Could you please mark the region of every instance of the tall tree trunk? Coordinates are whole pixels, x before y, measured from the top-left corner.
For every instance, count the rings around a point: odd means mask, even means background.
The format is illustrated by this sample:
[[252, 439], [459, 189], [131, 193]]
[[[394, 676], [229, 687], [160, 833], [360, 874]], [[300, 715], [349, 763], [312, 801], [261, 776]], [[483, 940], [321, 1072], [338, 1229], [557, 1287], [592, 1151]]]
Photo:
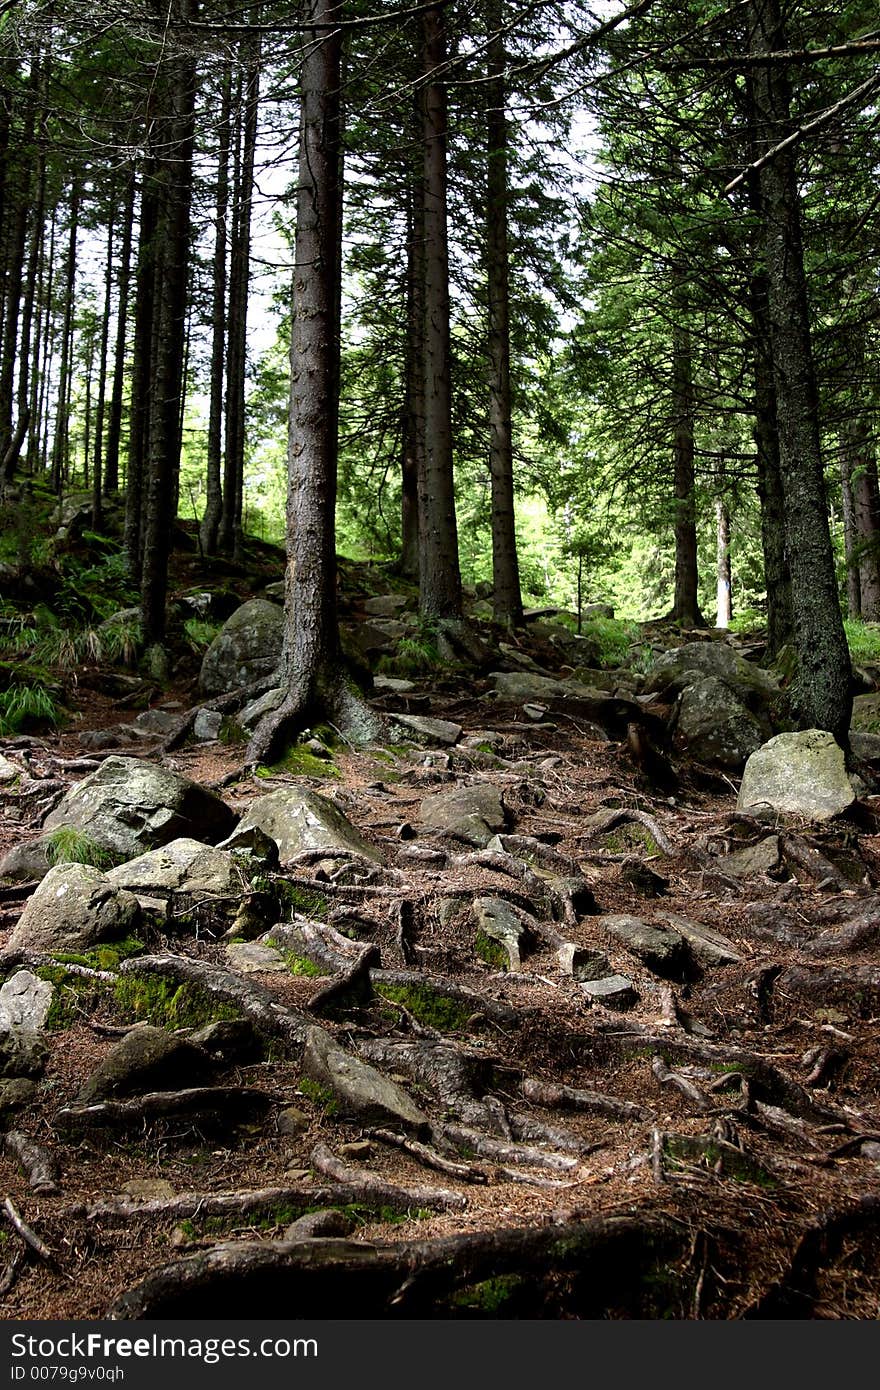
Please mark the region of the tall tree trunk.
[[425, 237], [423, 172], [419, 170], [418, 175], [409, 177], [407, 231], [406, 311], [405, 373], [402, 436], [401, 544], [401, 574], [416, 580], [419, 574], [419, 479], [424, 473], [425, 425], [424, 404], [425, 386], [424, 363], [424, 261]]
[[716, 504], [717, 550], [717, 593], [716, 626], [725, 629], [729, 627], [732, 617], [732, 583], [730, 537], [730, 515], [726, 502], [721, 498], [717, 498]]
[[425, 210], [425, 460], [419, 490], [420, 512], [420, 613], [427, 619], [459, 621], [463, 615], [455, 507], [451, 418], [450, 321], [447, 221], [447, 99], [445, 83], [446, 41], [445, 20], [442, 8], [434, 5], [423, 14], [424, 68], [426, 79], [422, 94]]
[[72, 333], [77, 263], [77, 243], [79, 223], [80, 187], [75, 179], [71, 187], [68, 238], [64, 275], [64, 306], [61, 336], [61, 353], [55, 428], [53, 443], [52, 485], [55, 491], [60, 494], [66, 476], [67, 468], [71, 368]]
[[847, 611], [849, 617], [855, 619], [861, 617], [861, 588], [859, 562], [855, 524], [854, 502], [851, 475], [851, 461], [848, 440], [845, 433], [841, 440], [840, 464], [842, 509], [846, 571]]
[[309, 0], [307, 20], [316, 27], [305, 33], [306, 56], [302, 67], [297, 209], [290, 360], [291, 365], [286, 533], [285, 622], [282, 667], [286, 695], [282, 706], [258, 725], [247, 751], [248, 761], [276, 757], [282, 750], [288, 735], [314, 719], [329, 718], [350, 733], [374, 733], [376, 725], [346, 684], [340, 654], [336, 601], [335, 510], [337, 492], [341, 257], [341, 30], [331, 26], [343, 18], [343, 6], [332, 0]]
[[[6, 217], [3, 226], [3, 248], [6, 258], [6, 292], [4, 298], [2, 328], [0, 339], [0, 463], [3, 484], [9, 483], [12, 479], [28, 424], [29, 400], [27, 392], [15, 402], [16, 366], [18, 359], [24, 263], [28, 242], [29, 213], [32, 209], [32, 192], [36, 98], [41, 79], [39, 57], [35, 56], [31, 63], [21, 132], [11, 175], [5, 182]], [[21, 342], [21, 352], [26, 351], [26, 345]]]
[[[696, 522], [693, 363], [690, 331], [682, 318], [673, 328], [674, 504], [675, 578], [673, 617], [682, 627], [693, 628], [706, 625], [698, 605], [698, 564]], [[687, 308], [684, 295], [678, 292], [679, 311], [686, 316]]]
[[210, 556], [216, 553], [223, 506], [222, 472], [224, 377], [226, 345], [226, 304], [229, 195], [229, 168], [232, 77], [231, 62], [226, 60], [222, 77], [216, 190], [216, 217], [213, 262], [212, 313], [212, 336], [206, 484], [206, 506], [200, 530], [200, 538], [203, 555]]
[[[195, 63], [192, 57], [182, 51], [170, 59], [165, 94], [167, 109], [154, 122], [158, 191], [157, 254], [154, 258], [154, 342], [152, 393], [149, 414], [149, 470], [141, 590], [142, 637], [146, 647], [161, 646], [165, 634], [168, 561], [170, 557], [175, 476], [179, 464], [181, 399], [184, 387], [184, 354], [188, 281], [195, 96]], [[176, 17], [183, 22], [196, 17], [196, 0], [176, 0]]]
[[46, 74], [45, 65], [41, 65], [38, 80], [37, 102], [41, 110], [34, 179], [35, 195], [31, 216], [27, 255], [27, 273], [25, 278], [21, 322], [17, 395], [18, 407], [18, 425], [9, 450], [3, 461], [3, 474], [8, 478], [13, 476], [26, 432], [30, 428], [32, 439], [37, 426], [35, 403], [31, 383], [33, 375], [32, 362], [39, 349], [38, 331], [34, 333], [34, 315], [43, 254], [44, 222], [46, 186], [46, 146], [45, 113]]
[[[795, 164], [790, 147], [766, 163], [759, 173], [770, 318], [770, 335], [776, 391], [780, 468], [784, 495], [788, 562], [791, 571], [795, 645], [798, 660], [791, 693], [800, 724], [828, 730], [847, 748], [852, 704], [850, 662], [839, 601], [824, 484], [808, 304], [801, 235], [800, 206]], [[776, 65], [758, 65], [752, 80], [759, 144], [769, 149], [791, 129], [790, 92], [786, 70]], [[788, 39], [777, 0], [750, 0], [750, 51], [754, 55], [786, 49]]]
[[123, 210], [122, 239], [119, 258], [116, 330], [114, 349], [113, 381], [108, 418], [106, 451], [104, 465], [104, 494], [109, 495], [119, 490], [119, 461], [123, 412], [123, 397], [128, 317], [128, 300], [130, 284], [136, 186], [135, 172], [133, 166], [127, 175]]
[[241, 550], [245, 435], [245, 392], [247, 357], [247, 322], [249, 290], [251, 225], [255, 155], [258, 126], [260, 47], [258, 38], [246, 40], [241, 55], [247, 66], [243, 97], [244, 101], [240, 177], [238, 181], [238, 205], [234, 219], [230, 261], [230, 295], [228, 333], [226, 436], [226, 483], [223, 500], [225, 534], [231, 541], [234, 559], [239, 559]]
[[786, 552], [785, 509], [780, 469], [775, 386], [771, 351], [767, 277], [761, 269], [753, 275], [751, 286], [751, 308], [753, 335], [752, 360], [754, 391], [754, 421], [753, 432], [756, 450], [757, 488], [761, 510], [761, 531], [767, 601], [768, 627], [767, 655], [773, 659], [793, 640], [794, 630], [790, 571]]
[[135, 303], [133, 354], [129, 409], [129, 435], [126, 492], [125, 535], [126, 562], [131, 577], [140, 578], [143, 559], [144, 518], [144, 499], [146, 490], [153, 325], [156, 306], [154, 302], [155, 263], [158, 253], [158, 197], [155, 160], [148, 149], [144, 162], [141, 185]]
[[860, 615], [865, 622], [880, 622], [880, 489], [878, 483], [876, 456], [873, 451], [869, 426], [864, 418], [860, 417], [851, 423], [848, 433], [857, 572], [859, 581]]
[[508, 139], [505, 79], [506, 56], [503, 37], [503, 0], [491, 0], [486, 14], [489, 30], [486, 132], [487, 138], [487, 283], [489, 330], [488, 347], [490, 382], [489, 414], [493, 575], [493, 615], [496, 622], [511, 629], [524, 622], [518, 563], [514, 502], [510, 336], [508, 222]]
[[37, 371], [32, 374], [31, 391], [31, 408], [32, 424], [28, 441], [27, 468], [32, 473], [49, 471], [50, 466], [48, 443], [50, 425], [48, 404], [49, 388], [53, 368], [56, 331], [52, 306], [56, 261], [57, 209], [53, 207], [50, 226], [48, 256], [41, 258], [39, 286], [37, 323], [34, 337], [37, 353]]
[[93, 464], [92, 526], [98, 532], [102, 524], [102, 487], [104, 479], [104, 429], [110, 323], [117, 208], [115, 187], [110, 193], [110, 209], [107, 228], [107, 251], [104, 282], [104, 298], [98, 354], [98, 386], [96, 407]]

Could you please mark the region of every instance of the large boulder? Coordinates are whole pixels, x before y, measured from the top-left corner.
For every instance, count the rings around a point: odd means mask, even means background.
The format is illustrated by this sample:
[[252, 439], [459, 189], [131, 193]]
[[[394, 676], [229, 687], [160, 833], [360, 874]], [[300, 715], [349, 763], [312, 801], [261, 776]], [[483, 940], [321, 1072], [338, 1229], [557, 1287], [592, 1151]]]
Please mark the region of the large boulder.
[[288, 860], [301, 851], [312, 850], [325, 851], [329, 857], [355, 855], [381, 862], [381, 857], [376, 849], [364, 839], [339, 808], [327, 798], [306, 788], [291, 785], [279, 789], [255, 800], [248, 809], [236, 830], [236, 837], [253, 828], [259, 828], [277, 844], [281, 861]]
[[200, 687], [205, 696], [212, 697], [242, 688], [263, 677], [271, 675], [279, 666], [283, 639], [284, 617], [283, 607], [262, 598], [246, 601], [232, 614], [206, 651], [200, 671]]
[[195, 900], [216, 895], [237, 894], [244, 886], [241, 861], [227, 850], [218, 849], [189, 838], [180, 838], [125, 863], [106, 873], [109, 882], [136, 894], [165, 897], [182, 893]]
[[611, 914], [600, 918], [602, 927], [623, 946], [656, 973], [665, 976], [680, 977], [689, 962], [689, 954], [682, 934], [664, 923], [647, 921], [627, 914]]
[[748, 757], [763, 743], [766, 732], [731, 687], [717, 676], [706, 676], [685, 688], [681, 693], [676, 726], [676, 740], [698, 761], [717, 764], [738, 770], [743, 767]]
[[121, 859], [129, 859], [181, 837], [191, 835], [208, 842], [220, 840], [230, 833], [235, 823], [235, 813], [214, 793], [194, 782], [158, 765], [125, 756], [109, 756], [99, 768], [71, 789], [45, 821], [44, 828], [49, 830], [60, 825], [71, 825], [85, 832], [100, 846]]
[[26, 970], [18, 970], [0, 988], [0, 1033], [18, 1028], [37, 1032], [44, 1028], [50, 1011], [54, 994], [54, 987], [50, 982], [43, 980]]
[[69, 863], [56, 866], [50, 870], [29, 899], [7, 944], [7, 949], [51, 952], [84, 950], [101, 943], [131, 936], [141, 923], [141, 908], [134, 895], [111, 884], [103, 872], [89, 865]]
[[773, 675], [743, 658], [725, 641], [697, 641], [668, 651], [659, 658], [649, 674], [645, 684], [645, 692], [662, 694], [670, 698], [705, 677], [714, 677], [739, 695], [746, 704], [754, 707], [771, 700], [779, 695], [778, 681]]
[[783, 733], [771, 739], [749, 757], [745, 767], [737, 802], [737, 809], [753, 813], [790, 814], [816, 821], [825, 821], [843, 813], [855, 801], [855, 794], [846, 771], [844, 753], [830, 733], [815, 729]]

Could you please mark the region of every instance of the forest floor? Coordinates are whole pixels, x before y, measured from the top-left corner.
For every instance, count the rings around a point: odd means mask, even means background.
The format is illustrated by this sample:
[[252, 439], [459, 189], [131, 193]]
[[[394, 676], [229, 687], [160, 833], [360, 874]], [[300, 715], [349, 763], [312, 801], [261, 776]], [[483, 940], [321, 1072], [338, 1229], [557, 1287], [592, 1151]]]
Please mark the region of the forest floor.
[[[432, 1172], [418, 1147], [406, 1151], [368, 1125], [340, 1116], [306, 1085], [295, 1050], [230, 1069], [223, 1084], [262, 1089], [270, 1098], [268, 1120], [210, 1126], [180, 1118], [64, 1142], [53, 1121], [119, 1037], [112, 1014], [78, 1004], [53, 1043], [36, 1107], [17, 1123], [61, 1160], [60, 1192], [35, 1193], [12, 1156], [0, 1152], [0, 1188], [49, 1251], [24, 1254], [11, 1227], [0, 1235], [1, 1316], [8, 1319], [100, 1319], [153, 1270], [189, 1268], [201, 1291], [190, 1296], [174, 1274], [150, 1315], [383, 1317], [790, 1318], [876, 1319], [880, 1314], [880, 1071], [878, 1064], [880, 832], [869, 805], [821, 830], [807, 824], [760, 825], [737, 813], [734, 781], [679, 759], [676, 796], [660, 795], [620, 742], [598, 739], [584, 721], [554, 709], [538, 724], [490, 697], [488, 684], [470, 677], [420, 683], [432, 716], [457, 721], [470, 745], [441, 754], [398, 748], [335, 752], [335, 779], [241, 776], [242, 747], [218, 743], [142, 753], [221, 791], [235, 811], [289, 779], [333, 797], [381, 856], [385, 867], [351, 887], [314, 879], [330, 923], [377, 945], [384, 970], [414, 971], [476, 991], [477, 1001], [439, 1021], [410, 993], [396, 1005], [377, 995], [313, 1016], [347, 1047], [377, 1058], [432, 1115], [430, 1154], [460, 1166]], [[537, 841], [535, 872], [516, 879], [508, 863], [419, 826], [419, 804], [430, 792], [484, 781], [501, 790], [510, 833]], [[732, 947], [735, 960], [657, 975], [602, 927], [608, 913], [664, 921], [668, 913], [717, 930]], [[83, 733], [128, 717], [108, 695], [82, 688], [74, 721], [59, 733], [26, 742], [31, 776], [74, 781]], [[536, 926], [520, 972], [499, 970], [475, 951], [472, 903], [480, 895], [507, 899]], [[638, 998], [625, 1012], [592, 1002], [557, 960], [554, 936], [606, 954], [612, 971], [630, 978]], [[348, 1237], [284, 1240], [292, 1219], [327, 1203], [328, 1174], [353, 1188], [343, 1214]], [[442, 1143], [451, 1108], [430, 1058], [438, 1047], [461, 1063], [471, 1105], [470, 1139]], [[596, 903], [592, 911], [562, 910], [551, 925], [540, 885], [561, 868], [586, 879]], [[744, 878], [727, 871], [726, 856], [774, 832], [782, 835], [779, 867]], [[207, 931], [149, 940], [152, 955], [168, 951], [227, 968], [224, 945]], [[302, 1016], [326, 979], [268, 973], [249, 977]], [[0, 849], [36, 832], [38, 824], [7, 798], [0, 821]], [[232, 1289], [199, 1271], [198, 1255], [231, 1263]], [[21, 912], [21, 900], [0, 901], [0, 949]], [[292, 1105], [303, 1113], [299, 1132], [281, 1133], [274, 1115]], [[406, 1190], [410, 1204], [381, 1199], [370, 1183]], [[192, 704], [192, 690], [181, 687], [161, 698]], [[427, 1187], [454, 1197], [432, 1204]]]

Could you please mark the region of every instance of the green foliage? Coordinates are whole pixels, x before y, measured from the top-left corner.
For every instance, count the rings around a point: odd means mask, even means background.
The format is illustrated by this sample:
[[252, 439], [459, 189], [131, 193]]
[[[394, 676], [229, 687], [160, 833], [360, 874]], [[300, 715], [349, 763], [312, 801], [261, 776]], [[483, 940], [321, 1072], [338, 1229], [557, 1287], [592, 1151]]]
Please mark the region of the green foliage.
[[292, 745], [276, 763], [270, 766], [258, 765], [255, 770], [255, 776], [265, 779], [287, 774], [296, 776], [329, 779], [340, 777], [339, 771], [331, 759], [322, 759], [300, 745]]
[[453, 1307], [477, 1311], [486, 1317], [495, 1317], [503, 1315], [503, 1309], [527, 1286], [523, 1276], [512, 1274], [492, 1277], [478, 1283], [468, 1285], [454, 1293], [449, 1300]]
[[109, 943], [103, 943], [84, 952], [58, 953], [53, 958], [63, 964], [77, 964], [105, 971], [115, 971], [122, 960], [141, 954], [145, 948], [143, 942], [137, 938], [132, 937]]
[[[42, 683], [23, 683], [16, 676], [6, 688], [0, 691], [0, 735], [14, 735], [26, 729], [48, 725], [57, 726], [61, 721], [63, 711], [48, 688]], [[27, 668], [21, 668], [20, 675], [26, 675]]]
[[499, 943], [480, 929], [475, 934], [474, 944], [477, 955], [496, 970], [509, 970], [510, 961], [507, 953]]
[[103, 869], [113, 866], [114, 858], [110, 853], [87, 833], [76, 827], [69, 825], [62, 825], [49, 832], [46, 841], [46, 856], [50, 866], [65, 863], [79, 863]]
[[412, 635], [401, 638], [398, 642], [394, 656], [382, 655], [377, 664], [377, 670], [383, 674], [405, 677], [431, 674], [443, 665], [437, 644], [438, 640], [436, 628], [426, 623], [420, 623]]
[[183, 629], [190, 644], [196, 652], [203, 651], [209, 647], [221, 629], [220, 624], [193, 617], [184, 622]]
[[308, 1099], [324, 1111], [326, 1116], [333, 1116], [339, 1114], [339, 1105], [335, 1094], [328, 1088], [308, 1077], [302, 1077], [298, 1084], [299, 1091]]
[[856, 662], [867, 662], [880, 661], [880, 624], [863, 622], [857, 619], [846, 618], [843, 622], [851, 657]]
[[639, 638], [639, 629], [637, 625], [627, 620], [598, 616], [583, 622], [581, 635], [598, 645], [600, 664], [606, 667], [619, 667], [625, 665], [632, 645]]

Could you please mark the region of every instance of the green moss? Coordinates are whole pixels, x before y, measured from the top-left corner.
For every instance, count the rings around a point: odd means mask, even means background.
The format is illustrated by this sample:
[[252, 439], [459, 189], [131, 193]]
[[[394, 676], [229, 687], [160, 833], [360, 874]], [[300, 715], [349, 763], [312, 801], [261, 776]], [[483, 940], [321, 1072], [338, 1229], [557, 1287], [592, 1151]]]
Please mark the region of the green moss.
[[91, 1017], [100, 998], [109, 994], [109, 983], [70, 973], [62, 965], [39, 967], [35, 972], [38, 977], [51, 983], [56, 987], [46, 1020], [46, 1029], [53, 1032], [66, 1030], [85, 1017]]
[[461, 1003], [426, 985], [398, 985], [383, 983], [377, 987], [377, 993], [407, 1009], [420, 1023], [443, 1032], [465, 1032], [471, 1011]]
[[111, 971], [116, 970], [122, 960], [141, 954], [145, 948], [143, 942], [136, 938], [128, 938], [114, 943], [103, 943], [80, 953], [55, 953], [55, 959], [62, 964], [77, 964], [96, 969]]
[[315, 778], [331, 779], [340, 777], [339, 770], [331, 760], [318, 757], [303, 747], [296, 745], [286, 751], [282, 758], [272, 766], [258, 765], [255, 770], [255, 775], [259, 778], [269, 778], [281, 775], [291, 775]]
[[248, 740], [248, 734], [237, 721], [230, 717], [225, 717], [221, 724], [218, 737], [220, 743], [227, 745], [245, 745]]
[[116, 1004], [121, 1012], [134, 1021], [144, 1019], [154, 1024], [171, 1028], [198, 1027], [214, 1021], [239, 1019], [242, 1013], [233, 1006], [222, 1002], [192, 983], [181, 983], [163, 976], [128, 974], [115, 981], [113, 987]]
[[293, 912], [314, 919], [321, 919], [327, 916], [329, 908], [326, 898], [316, 891], [295, 886], [285, 883], [282, 879], [277, 885], [281, 898]]
[[475, 949], [479, 957], [494, 968], [500, 970], [508, 970], [510, 962], [507, 953], [501, 945], [481, 930], [478, 930], [475, 936], [474, 943]]
[[270, 937], [265, 939], [267, 945], [271, 946], [282, 955], [291, 974], [298, 977], [321, 977], [325, 972], [310, 959], [288, 949]]
[[308, 1077], [302, 1077], [298, 1084], [298, 1089], [304, 1096], [322, 1109], [327, 1116], [333, 1116], [339, 1113], [339, 1105], [336, 1097], [330, 1088], [324, 1086]]
[[667, 1134], [664, 1140], [664, 1152], [670, 1167], [696, 1166], [713, 1169], [720, 1165], [720, 1170], [724, 1176], [738, 1182], [751, 1183], [769, 1190], [775, 1189], [778, 1185], [777, 1179], [752, 1156], [742, 1152], [731, 1145], [721, 1145], [705, 1138], [673, 1134]]
[[650, 857], [660, 854], [660, 849], [650, 831], [639, 822], [628, 822], [617, 827], [600, 837], [599, 844], [608, 851], [614, 853], [629, 853], [635, 850], [646, 852]]
[[500, 1315], [505, 1306], [525, 1288], [527, 1282], [519, 1275], [512, 1274], [493, 1277], [465, 1287], [453, 1293], [449, 1301], [452, 1306], [474, 1310], [491, 1317]]

